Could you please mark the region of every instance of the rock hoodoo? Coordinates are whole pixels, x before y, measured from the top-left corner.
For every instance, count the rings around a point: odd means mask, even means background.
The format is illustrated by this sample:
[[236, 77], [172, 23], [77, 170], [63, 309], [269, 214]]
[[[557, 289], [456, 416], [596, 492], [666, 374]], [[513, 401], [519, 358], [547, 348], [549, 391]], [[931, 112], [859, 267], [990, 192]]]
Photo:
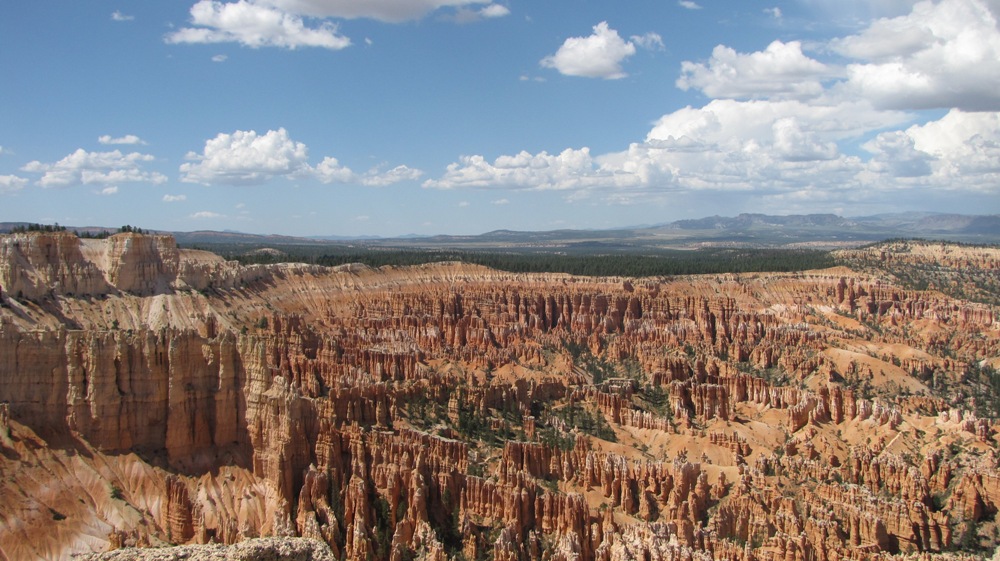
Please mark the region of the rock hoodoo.
[[912, 291], [854, 271], [647, 279], [580, 278], [554, 274], [518, 275], [455, 263], [378, 270], [290, 265], [242, 267], [203, 252], [178, 249], [170, 237], [122, 234], [103, 240], [81, 240], [63, 233], [0, 236], [0, 555], [9, 559], [58, 558], [125, 547], [212, 543], [271, 548], [253, 538], [301, 536], [317, 540], [280, 558], [333, 558], [372, 561], [457, 558], [529, 561], [654, 559], [811, 560], [873, 559], [900, 553], [939, 559], [995, 543], [1000, 492], [995, 418], [983, 415], [982, 396], [948, 400], [948, 392], [996, 365], [1000, 326], [994, 309], [927, 291]]

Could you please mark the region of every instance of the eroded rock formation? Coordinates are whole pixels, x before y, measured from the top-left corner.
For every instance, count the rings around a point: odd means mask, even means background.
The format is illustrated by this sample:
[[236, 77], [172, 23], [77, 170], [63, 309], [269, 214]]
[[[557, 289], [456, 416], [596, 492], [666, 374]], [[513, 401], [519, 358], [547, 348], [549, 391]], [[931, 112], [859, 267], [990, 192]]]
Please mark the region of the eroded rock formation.
[[380, 270], [289, 265], [242, 267], [202, 252], [179, 250], [170, 238], [127, 234], [86, 242], [67, 234], [28, 234], [0, 237], [0, 554], [11, 559], [54, 558], [128, 546], [240, 542], [260, 536], [303, 536], [324, 541], [335, 557], [361, 561], [453, 558], [511, 560], [731, 559], [840, 560], [913, 553], [936, 559], [992, 543], [1000, 497], [996, 426], [941, 393], [962, 383], [969, 364], [993, 365], [1000, 333], [993, 308], [905, 289], [845, 269], [810, 273], [636, 280], [510, 274], [454, 263]]

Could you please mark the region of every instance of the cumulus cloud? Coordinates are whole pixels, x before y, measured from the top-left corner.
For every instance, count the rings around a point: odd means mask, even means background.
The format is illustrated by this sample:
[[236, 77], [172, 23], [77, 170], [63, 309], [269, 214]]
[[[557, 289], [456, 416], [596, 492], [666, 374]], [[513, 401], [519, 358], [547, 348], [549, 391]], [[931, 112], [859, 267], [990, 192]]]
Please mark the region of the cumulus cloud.
[[[424, 180], [423, 187], [445, 189], [562, 190], [568, 201], [595, 197], [619, 205], [644, 200], [667, 200], [679, 193], [707, 192], [741, 194], [788, 209], [810, 209], [809, 204], [838, 205], [870, 202], [902, 189], [921, 197], [951, 192], [1000, 194], [1000, 43], [995, 11], [984, 0], [936, 0], [910, 5], [906, 13], [874, 21], [857, 33], [805, 51], [802, 42], [777, 40], [758, 52], [741, 53], [720, 44], [707, 62], [683, 62], [676, 86], [699, 91], [712, 98], [701, 107], [686, 107], [666, 113], [652, 125], [646, 137], [616, 152], [593, 154], [587, 146], [555, 152], [522, 152], [490, 158], [477, 154], [462, 156], [437, 177]], [[622, 63], [637, 46], [649, 46], [634, 36], [627, 43], [602, 22], [590, 37], [568, 39], [559, 52], [542, 63], [565, 74], [610, 77], [623, 76]], [[925, 122], [926, 114], [912, 112], [924, 108], [947, 108], [947, 115]], [[772, 17], [781, 17], [778, 10], [767, 10]]]
[[867, 168], [860, 178], [867, 184], [883, 188], [921, 188], [942, 191], [960, 191], [1000, 194], [1000, 113], [992, 112], [972, 113], [954, 109], [941, 118], [919, 125], [914, 125], [903, 131], [884, 131], [862, 146], [873, 155]]
[[691, 10], [699, 10], [703, 7], [693, 1], [689, 0], [679, 0], [678, 5], [684, 8]]
[[424, 187], [447, 189], [475, 187], [482, 188], [492, 188], [499, 187], [512, 189], [551, 190], [567, 189], [583, 186], [596, 172], [588, 147], [578, 150], [568, 149], [557, 155], [551, 155], [545, 152], [534, 155], [524, 151], [514, 156], [501, 156], [490, 162], [480, 155], [464, 156], [457, 162], [449, 165], [445, 174], [440, 179], [428, 180], [423, 183]]
[[686, 61], [682, 63], [681, 75], [675, 84], [683, 90], [697, 89], [714, 98], [746, 98], [779, 97], [799, 98], [819, 96], [824, 90], [823, 81], [834, 76], [836, 72], [826, 65], [803, 54], [801, 43], [797, 41], [788, 42], [774, 41], [765, 50], [748, 54], [738, 53], [731, 48], [721, 45], [715, 46], [711, 58], [707, 64]]
[[370, 170], [359, 178], [360, 183], [367, 186], [381, 187], [397, 183], [403, 181], [412, 181], [417, 180], [424, 174], [421, 170], [408, 167], [404, 165], [400, 165], [386, 171], [381, 171], [377, 168]]
[[491, 204], [494, 205], [500, 206], [509, 204], [509, 200], [505, 198], [500, 198], [502, 199], [498, 199], [491, 201]]
[[356, 174], [349, 168], [341, 165], [337, 159], [333, 157], [325, 157], [315, 169], [315, 175], [322, 183], [348, 183], [355, 180]]
[[134, 16], [128, 15], [116, 10], [112, 13], [111, 18], [114, 21], [123, 22], [127, 21], [131, 21], [135, 19]]
[[314, 170], [315, 177], [324, 183], [358, 183], [366, 186], [381, 187], [407, 180], [418, 180], [424, 173], [420, 170], [401, 165], [384, 172], [374, 168], [363, 174], [356, 173], [349, 168], [341, 165], [336, 158], [326, 157]]
[[972, 113], [954, 109], [940, 119], [911, 127], [905, 132], [913, 141], [913, 148], [934, 157], [934, 175], [940, 182], [960, 186], [969, 186], [979, 190], [1000, 191], [1000, 112], [984, 112]]
[[931, 157], [928, 153], [917, 150], [913, 139], [902, 131], [882, 132], [874, 139], [864, 144], [863, 148], [873, 154], [867, 174], [876, 178], [888, 175], [894, 178], [911, 178], [927, 176], [931, 174]]
[[221, 133], [206, 142], [202, 153], [189, 152], [185, 158], [193, 162], [180, 165], [182, 181], [195, 183], [241, 185], [264, 183], [276, 177], [287, 177], [292, 178], [309, 173], [308, 152], [305, 144], [291, 140], [283, 127], [260, 135], [253, 131], [236, 131], [231, 134]]
[[211, 57], [211, 61], [213, 62], [220, 63], [224, 62], [228, 60], [228, 56], [224, 54], [219, 54]]
[[201, 0], [190, 9], [192, 27], [182, 28], [167, 35], [165, 40], [170, 43], [238, 43], [252, 48], [267, 47], [282, 47], [292, 49], [300, 47], [317, 47], [338, 50], [348, 47], [351, 43], [349, 38], [339, 35], [337, 26], [330, 22], [322, 22], [316, 27], [308, 27], [302, 18], [297, 15], [246, 0], [240, 0], [234, 3], [224, 3], [212, 0]]
[[22, 169], [28, 172], [43, 174], [37, 183], [43, 187], [68, 187], [77, 185], [135, 183], [151, 183], [158, 184], [166, 182], [167, 177], [159, 173], [143, 170], [142, 165], [155, 160], [153, 156], [136, 152], [125, 154], [117, 150], [106, 152], [90, 152], [79, 149], [55, 163], [48, 164], [37, 161], [28, 162]]
[[[260, 4], [274, 7], [287, 12], [315, 17], [331, 17], [351, 19], [358, 18], [366, 18], [393, 23], [419, 19], [430, 13], [443, 8], [461, 9], [482, 5], [491, 5], [491, 0], [370, 0], [366, 1], [350, 0], [259, 0]], [[499, 7], [492, 10], [499, 11]]]
[[181, 194], [177, 195], [166, 194], [162, 197], [163, 202], [181, 202], [186, 201], [187, 198], [186, 195]]
[[775, 124], [782, 119], [793, 119], [797, 126], [820, 138], [836, 141], [857, 137], [867, 132], [908, 122], [911, 116], [902, 112], [877, 110], [864, 101], [842, 102], [824, 105], [795, 100], [759, 100], [745, 101], [718, 99], [700, 108], [687, 107], [662, 116], [648, 133], [646, 140], [651, 142], [666, 141], [697, 146], [694, 150], [702, 150], [704, 146], [720, 146], [727, 150], [740, 150], [748, 143], [773, 144]]
[[14, 175], [0, 175], [0, 194], [10, 194], [21, 190], [28, 182], [28, 180]]
[[821, 134], [815, 131], [804, 130], [799, 121], [796, 117], [782, 117], [775, 121], [772, 126], [774, 154], [787, 161], [803, 161], [832, 160], [838, 156], [838, 148], [834, 142], [821, 140]]
[[492, 19], [504, 17], [510, 14], [510, 10], [507, 7], [500, 4], [491, 4], [480, 9], [458, 8], [453, 16], [453, 20], [458, 23], [470, 23], [480, 21], [484, 19]]
[[[642, 142], [635, 142], [623, 151], [592, 156], [587, 148], [565, 151], [558, 155], [521, 153], [488, 161], [481, 156], [466, 156], [449, 166], [442, 178], [425, 181], [424, 187], [450, 189], [465, 188], [527, 190], [565, 189], [568, 201], [596, 197], [618, 205], [645, 200], [661, 200], [680, 192], [718, 192], [741, 193], [780, 202], [788, 208], [805, 208], [808, 201], [855, 202], [875, 198], [880, 193], [910, 188], [942, 192], [956, 189], [1000, 194], [1000, 113], [970, 113], [954, 110], [938, 120], [900, 130], [889, 130], [912, 119], [907, 113], [879, 110], [861, 100], [816, 106], [796, 100], [766, 101], [716, 100], [701, 108], [688, 107], [663, 116]], [[840, 150], [840, 143], [882, 130], [862, 146], [871, 156], [867, 159]]]
[[419, 179], [424, 172], [401, 164], [386, 171], [379, 168], [374, 168], [364, 173], [357, 173], [330, 156], [325, 157], [315, 168], [308, 163], [308, 150], [305, 144], [291, 139], [284, 127], [259, 134], [255, 131], [236, 131], [232, 134], [222, 133], [207, 141], [201, 153], [189, 152], [186, 157], [191, 162], [180, 165], [181, 181], [206, 184], [251, 185], [262, 184], [276, 178], [296, 179], [313, 178], [325, 183], [352, 183], [376, 187], [389, 185], [402, 181]]
[[910, 118], [905, 113], [878, 111], [862, 102], [833, 104], [822, 108], [796, 100], [773, 101], [716, 100], [701, 108], [687, 107], [664, 116], [656, 122], [644, 141], [634, 143], [622, 151], [593, 156], [588, 148], [568, 149], [558, 154], [522, 152], [513, 156], [501, 156], [490, 162], [480, 155], [466, 156], [448, 166], [441, 178], [424, 181], [425, 188], [499, 188], [525, 190], [568, 190], [575, 200], [595, 194], [620, 203], [642, 197], [658, 197], [670, 192], [698, 190], [787, 192], [804, 187], [834, 189], [856, 182], [855, 178], [864, 168], [864, 161], [838, 150], [838, 142], [854, 138], [865, 132], [904, 123]]
[[996, 12], [986, 0], [942, 0], [938, 2], [925, 1], [916, 4], [908, 14], [876, 20], [860, 33], [833, 41], [830, 46], [840, 54], [860, 61], [847, 66], [848, 77], [844, 86], [845, 94], [865, 97], [881, 107], [915, 109], [953, 107], [970, 111], [1000, 110], [1000, 32], [997, 25]]
[[[345, 19], [366, 18], [395, 23], [419, 19], [439, 9], [452, 9], [453, 13], [448, 18], [461, 23], [507, 16], [511, 13], [507, 6], [483, 0], [239, 0], [228, 2], [217, 0], [199, 0], [190, 9], [190, 25], [169, 33], [164, 37], [167, 43], [238, 43], [252, 48], [275, 47], [294, 49], [302, 47], [316, 47], [334, 50], [344, 49], [352, 44], [349, 38], [340, 34], [338, 26], [331, 18]], [[213, 57], [213, 61], [220, 62], [226, 59]]]
[[118, 194], [119, 190], [118, 186], [108, 186], [99, 191], [99, 195], [108, 196]]
[[490, 4], [479, 11], [480, 15], [485, 18], [493, 18], [504, 17], [510, 14], [510, 10], [506, 6], [499, 4]]
[[660, 50], [664, 49], [664, 43], [661, 36], [658, 34], [653, 32], [649, 32], [640, 36], [633, 35], [629, 38], [637, 47], [653, 50]]
[[783, 17], [783, 13], [779, 7], [774, 7], [770, 8], [766, 8], [762, 11], [766, 14], [776, 19], [780, 19]]
[[225, 215], [218, 213], [210, 211], [201, 211], [190, 214], [190, 218], [195, 219], [207, 219], [224, 218]]
[[595, 78], [618, 79], [628, 75], [620, 68], [623, 61], [636, 53], [635, 43], [623, 41], [616, 30], [610, 28], [606, 22], [601, 22], [593, 27], [593, 34], [586, 37], [573, 37], [566, 39], [556, 53], [542, 59], [540, 63], [543, 67], [552, 68], [565, 75]]
[[103, 145], [146, 145], [146, 142], [136, 135], [130, 134], [115, 138], [110, 135], [103, 135], [98, 138], [98, 142]]
[[[848, 64], [828, 64], [806, 55], [799, 41], [774, 41], [763, 51], [740, 53], [724, 45], [718, 45], [707, 62], [684, 61], [676, 85], [683, 90], [696, 89], [713, 98], [754, 99], [812, 98], [865, 99], [878, 108], [914, 110], [952, 107], [970, 111], [1000, 111], [1000, 36], [995, 9], [985, 0], [939, 0], [919, 2], [906, 14], [876, 20], [857, 33], [832, 40], [818, 51], [839, 54], [850, 59]], [[779, 18], [780, 12], [769, 9], [769, 13]]]

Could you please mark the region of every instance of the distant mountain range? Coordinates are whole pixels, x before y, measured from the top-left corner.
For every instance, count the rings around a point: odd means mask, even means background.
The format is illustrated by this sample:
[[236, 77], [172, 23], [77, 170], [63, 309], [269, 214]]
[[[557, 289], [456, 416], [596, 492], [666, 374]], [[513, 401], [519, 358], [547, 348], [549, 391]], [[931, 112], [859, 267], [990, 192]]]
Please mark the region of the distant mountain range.
[[[181, 246], [225, 244], [261, 247], [273, 245], [351, 245], [368, 247], [559, 252], [603, 252], [622, 251], [645, 252], [661, 249], [693, 248], [711, 246], [794, 247], [834, 248], [855, 245], [892, 238], [918, 238], [989, 244], [1000, 244], [1000, 215], [967, 215], [920, 212], [908, 212], [848, 218], [832, 214], [787, 215], [743, 214], [733, 217], [714, 216], [639, 227], [599, 230], [512, 231], [498, 230], [477, 235], [406, 236], [395, 238], [328, 236], [320, 237], [304, 237], [252, 234], [228, 231], [165, 232], [173, 234]], [[114, 228], [66, 226], [68, 230], [93, 233]], [[28, 223], [0, 222], [0, 233]]]
[[949, 235], [1000, 235], [1000, 215], [971, 215], [920, 213], [899, 213], [847, 218], [832, 214], [817, 214], [778, 216], [759, 214], [741, 214], [735, 217], [724, 217], [716, 216], [692, 220], [681, 220], [666, 224], [662, 228], [686, 230], [742, 230], [787, 228], [822, 231], [832, 229], [848, 232], [890, 232], [896, 234], [916, 234], [937, 233]]

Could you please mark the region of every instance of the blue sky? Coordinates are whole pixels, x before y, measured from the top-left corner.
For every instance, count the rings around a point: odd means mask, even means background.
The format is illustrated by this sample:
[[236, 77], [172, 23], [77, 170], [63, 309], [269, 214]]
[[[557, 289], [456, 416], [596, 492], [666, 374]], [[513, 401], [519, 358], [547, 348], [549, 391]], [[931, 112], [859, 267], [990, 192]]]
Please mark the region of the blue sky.
[[609, 228], [720, 214], [832, 212], [847, 216], [914, 210], [988, 214], [1000, 213], [1000, 0], [869, 1], [549, 0], [268, 0], [149, 2], [55, 0], [6, 3], [0, 22], [0, 221], [139, 227], [166, 230], [229, 229], [263, 234], [334, 235], [475, 234], [497, 229]]

